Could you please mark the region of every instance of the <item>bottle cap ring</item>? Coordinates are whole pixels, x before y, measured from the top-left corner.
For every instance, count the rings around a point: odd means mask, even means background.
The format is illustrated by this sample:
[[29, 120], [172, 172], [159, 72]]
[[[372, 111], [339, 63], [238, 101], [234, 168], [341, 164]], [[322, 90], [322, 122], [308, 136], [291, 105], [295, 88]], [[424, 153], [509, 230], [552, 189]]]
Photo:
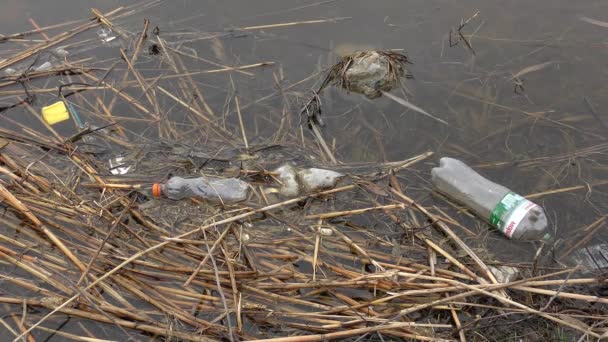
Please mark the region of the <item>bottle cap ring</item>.
[[161, 195], [161, 185], [158, 183], [154, 183], [152, 187], [152, 195], [155, 197], [160, 197]]

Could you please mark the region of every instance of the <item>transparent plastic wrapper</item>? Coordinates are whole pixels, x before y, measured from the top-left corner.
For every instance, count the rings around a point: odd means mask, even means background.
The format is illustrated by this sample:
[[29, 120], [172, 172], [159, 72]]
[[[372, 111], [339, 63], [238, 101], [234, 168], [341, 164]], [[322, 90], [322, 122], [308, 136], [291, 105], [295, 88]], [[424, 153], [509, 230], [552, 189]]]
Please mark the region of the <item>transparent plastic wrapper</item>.
[[460, 160], [445, 157], [440, 159], [440, 166], [432, 169], [432, 183], [439, 192], [471, 209], [474, 213], [491, 224], [509, 238], [521, 240], [538, 240], [543, 238], [548, 225], [547, 219], [543, 209], [539, 206], [506, 188], [483, 177]]
[[103, 44], [107, 44], [113, 41], [118, 37], [113, 34], [112, 30], [103, 28], [96, 31], [96, 32], [98, 36], [101, 40]]
[[126, 164], [125, 157], [123, 156], [118, 156], [116, 157], [108, 160], [109, 166], [110, 168], [110, 172], [115, 175], [121, 175], [126, 174], [130, 171], [131, 167], [131, 165]]
[[152, 192], [153, 196], [158, 197], [162, 196], [174, 200], [179, 200], [187, 198], [195, 197], [204, 199], [214, 203], [222, 203], [227, 204], [240, 202], [246, 200], [250, 189], [248, 183], [235, 178], [223, 178], [205, 177], [191, 178], [173, 177], [164, 183], [155, 183], [152, 188]]
[[337, 183], [344, 175], [334, 171], [316, 168], [298, 169], [291, 165], [287, 164], [276, 169], [274, 172], [278, 174], [278, 180], [282, 183], [279, 189], [279, 193], [284, 196], [293, 197], [298, 195], [303, 192], [311, 192], [334, 188]]

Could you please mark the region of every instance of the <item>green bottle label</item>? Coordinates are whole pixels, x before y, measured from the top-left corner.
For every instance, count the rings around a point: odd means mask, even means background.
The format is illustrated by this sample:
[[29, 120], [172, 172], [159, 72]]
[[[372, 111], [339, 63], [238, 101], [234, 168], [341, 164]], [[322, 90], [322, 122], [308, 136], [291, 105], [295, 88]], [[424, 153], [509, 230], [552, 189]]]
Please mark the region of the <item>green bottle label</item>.
[[490, 223], [503, 232], [507, 237], [511, 238], [520, 226], [520, 224], [530, 210], [538, 206], [537, 205], [521, 196], [512, 192], [508, 192], [503, 198], [495, 207], [490, 216]]
[[511, 211], [521, 203], [527, 200], [521, 196], [512, 192], [510, 192], [505, 195], [501, 201], [497, 203], [490, 216], [490, 223], [504, 232], [504, 228], [507, 216]]

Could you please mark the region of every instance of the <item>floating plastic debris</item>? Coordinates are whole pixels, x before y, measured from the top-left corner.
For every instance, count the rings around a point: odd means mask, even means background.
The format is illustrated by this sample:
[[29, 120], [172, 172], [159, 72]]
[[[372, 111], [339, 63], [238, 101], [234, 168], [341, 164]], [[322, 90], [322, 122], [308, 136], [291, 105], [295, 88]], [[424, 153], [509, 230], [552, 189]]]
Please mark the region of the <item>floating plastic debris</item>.
[[502, 266], [487, 266], [492, 272], [499, 283], [507, 283], [511, 282], [516, 279], [519, 274], [519, 269], [511, 266], [500, 265]]
[[42, 116], [44, 120], [47, 124], [51, 125], [68, 120], [70, 116], [68, 109], [63, 101], [59, 101], [47, 106], [42, 108], [41, 113], [42, 111]]
[[305, 191], [310, 192], [334, 188], [340, 178], [344, 177], [344, 175], [340, 173], [330, 170], [314, 168], [299, 170], [297, 174], [300, 184], [303, 186]]
[[512, 239], [523, 240], [538, 240], [543, 238], [548, 225], [548, 221], [543, 208], [515, 193], [503, 186], [495, 183], [483, 177], [460, 160], [445, 157], [440, 159], [440, 166], [431, 170], [432, 182], [438, 191], [470, 208], [473, 212], [497, 228], [506, 236]]
[[239, 202], [247, 199], [250, 187], [247, 183], [235, 178], [221, 178], [205, 177], [191, 178], [173, 177], [164, 183], [155, 183], [152, 188], [152, 192], [153, 196], [158, 197], [164, 196], [170, 199], [177, 200], [194, 197], [205, 199], [215, 203], [222, 203], [226, 204]]
[[319, 234], [323, 236], [332, 236], [333, 234], [333, 230], [330, 228], [320, 228], [319, 230]]
[[382, 92], [387, 92], [393, 89], [397, 85], [400, 78], [406, 76], [406, 70], [405, 65], [410, 63], [406, 56], [397, 52], [387, 51], [364, 51], [343, 57], [341, 61], [332, 68], [328, 76], [330, 82], [351, 92], [362, 94], [371, 99], [382, 96]]
[[102, 29], [104, 28], [97, 30], [96, 32], [99, 38], [101, 38], [102, 43], [109, 43], [116, 39], [117, 37], [118, 36], [114, 36], [112, 31], [108, 29]]
[[281, 187], [279, 189], [279, 193], [284, 196], [290, 197], [297, 196], [300, 190], [299, 188], [299, 184], [297, 180], [297, 170], [291, 165], [287, 164], [277, 168], [274, 172], [278, 173], [278, 179], [281, 183]]
[[298, 169], [291, 165], [287, 164], [276, 169], [274, 172], [278, 174], [278, 178], [281, 183], [279, 190], [280, 195], [291, 197], [299, 195], [302, 192], [311, 192], [329, 189], [335, 187], [339, 179], [345, 176], [343, 174], [329, 170], [316, 168]]
[[131, 168], [131, 166], [124, 163], [125, 158], [122, 156], [120, 156], [109, 160], [110, 172], [115, 175], [122, 175], [128, 173]]

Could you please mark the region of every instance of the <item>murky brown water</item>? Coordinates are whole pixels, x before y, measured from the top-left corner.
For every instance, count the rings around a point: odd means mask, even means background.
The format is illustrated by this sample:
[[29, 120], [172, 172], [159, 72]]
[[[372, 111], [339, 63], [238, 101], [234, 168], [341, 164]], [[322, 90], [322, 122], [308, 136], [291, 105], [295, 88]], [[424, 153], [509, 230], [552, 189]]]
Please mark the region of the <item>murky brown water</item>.
[[[586, 188], [538, 197], [536, 201], [544, 206], [557, 236], [567, 240], [608, 211], [606, 185], [593, 185], [608, 178], [608, 85], [608, 28], [580, 18], [608, 21], [608, 2], [555, 0], [494, 2], [482, 1], [275, 1], [175, 1], [163, 3], [138, 15], [116, 22], [137, 33], [145, 17], [164, 35], [202, 37], [205, 32], [217, 32], [218, 40], [207, 39], [183, 44], [204, 58], [228, 65], [242, 65], [273, 61], [273, 66], [251, 71], [255, 76], [232, 74], [235, 89], [230, 89], [228, 75], [196, 76], [211, 106], [221, 110], [228, 93], [236, 91], [244, 105], [245, 124], [251, 142], [263, 143], [273, 134], [275, 127], [265, 130], [263, 117], [268, 113], [280, 113], [283, 99], [277, 95], [275, 77], [284, 88], [311, 76], [335, 62], [341, 52], [358, 49], [402, 49], [414, 63], [409, 69], [415, 78], [405, 81], [410, 102], [450, 123], [446, 126], [405, 109], [385, 98], [371, 101], [332, 89], [324, 93], [325, 136], [341, 162], [373, 162], [402, 160], [427, 151], [435, 152], [434, 157], [411, 172], [406, 184], [424, 204], [450, 208], [443, 200], [429, 195], [429, 170], [440, 156], [448, 156], [463, 159], [493, 180], [526, 195], [550, 190], [581, 186]], [[90, 6], [108, 10], [120, 5], [120, 1], [56, 1], [50, 2], [6, 0], [0, 12], [0, 32], [4, 34], [31, 30], [30, 17], [42, 26], [88, 17]], [[473, 231], [481, 234], [500, 261], [529, 262], [539, 245], [507, 241], [495, 233], [483, 234], [485, 227], [465, 214], [453, 214]], [[321, 77], [317, 76], [288, 90], [292, 100], [319, 84]], [[235, 28], [322, 19], [331, 21], [242, 31]], [[451, 31], [476, 12], [480, 13], [460, 30], [471, 42], [471, 50], [459, 39]], [[597, 243], [606, 242], [607, 235], [603, 229], [592, 240]], [[0, 59], [10, 56], [14, 51], [0, 51]], [[527, 70], [531, 71], [517, 78], [512, 77]], [[132, 130], [147, 129], [134, 124]], [[543, 65], [536, 70], [525, 68]]]

